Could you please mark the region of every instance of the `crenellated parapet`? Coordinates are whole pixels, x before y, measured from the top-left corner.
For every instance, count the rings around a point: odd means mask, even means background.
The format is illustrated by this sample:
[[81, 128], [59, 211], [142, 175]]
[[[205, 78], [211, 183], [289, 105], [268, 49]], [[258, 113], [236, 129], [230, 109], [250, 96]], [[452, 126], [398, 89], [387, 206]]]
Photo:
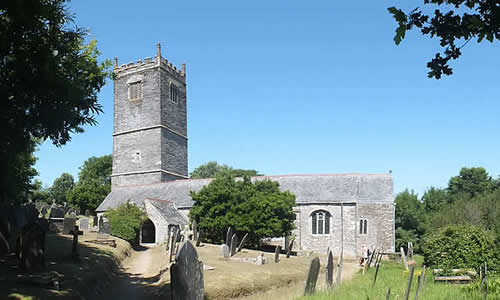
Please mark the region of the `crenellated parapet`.
[[155, 58], [147, 57], [142, 60], [138, 60], [137, 62], [130, 62], [126, 64], [118, 65], [118, 60], [116, 57], [114, 60], [114, 66], [113, 73], [118, 77], [125, 75], [129, 73], [147, 69], [152, 68], [159, 67], [163, 68], [176, 78], [182, 82], [185, 82], [186, 74], [186, 65], [182, 63], [182, 67], [183, 68], [179, 69], [165, 58], [161, 56], [161, 50], [159, 42], [157, 48], [157, 54]]

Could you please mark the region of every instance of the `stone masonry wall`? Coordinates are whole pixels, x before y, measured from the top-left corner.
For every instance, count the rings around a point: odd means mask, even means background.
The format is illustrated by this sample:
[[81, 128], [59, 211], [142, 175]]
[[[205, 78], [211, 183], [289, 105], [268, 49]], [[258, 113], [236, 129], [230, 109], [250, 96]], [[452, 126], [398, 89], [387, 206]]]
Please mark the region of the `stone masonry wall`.
[[125, 173], [125, 172], [148, 171], [162, 168], [161, 145], [162, 137], [160, 128], [156, 128], [148, 130], [138, 131], [116, 136], [114, 137], [113, 150], [113, 174]]
[[161, 144], [161, 153], [162, 169], [178, 174], [188, 176], [187, 139], [180, 136], [165, 129], [162, 129]]
[[[185, 136], [187, 136], [187, 106], [186, 87], [185, 83], [173, 76], [168, 72], [162, 69], [161, 76], [161, 124], [162, 124], [180, 133]], [[178, 99], [177, 104], [170, 99], [170, 83], [176, 86], [178, 90]]]
[[394, 222], [395, 218], [394, 213], [394, 207], [393, 203], [383, 204], [370, 204], [358, 203], [358, 233], [359, 231], [359, 219], [367, 219], [367, 234], [359, 234], [358, 241], [358, 253], [361, 253], [363, 246], [371, 248], [374, 247], [381, 247], [383, 251], [392, 252], [394, 251], [394, 241], [395, 237], [394, 228]]
[[[294, 209], [298, 211], [297, 222], [301, 222], [298, 227], [294, 232], [297, 240], [302, 250], [311, 250], [326, 253], [328, 247], [333, 251], [334, 255], [339, 255], [342, 247], [341, 238], [341, 211], [342, 207], [338, 204], [330, 203], [332, 204], [321, 204], [299, 205]], [[344, 231], [344, 245], [343, 247], [345, 256], [352, 257], [356, 256], [356, 207], [353, 205], [343, 205]], [[327, 211], [331, 214], [330, 223], [330, 234], [312, 234], [312, 222], [311, 213], [317, 210], [323, 210]]]
[[148, 217], [153, 223], [155, 227], [155, 243], [158, 244], [162, 244], [166, 242], [166, 240], [168, 232], [168, 223], [158, 210], [152, 205], [147, 201], [145, 201], [145, 207]]

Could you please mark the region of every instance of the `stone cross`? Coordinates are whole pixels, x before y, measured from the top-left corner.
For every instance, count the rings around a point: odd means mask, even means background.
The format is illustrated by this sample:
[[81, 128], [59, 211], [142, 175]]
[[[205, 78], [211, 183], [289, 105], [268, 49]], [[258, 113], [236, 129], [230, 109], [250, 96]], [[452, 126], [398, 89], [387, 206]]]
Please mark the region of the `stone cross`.
[[233, 256], [235, 255], [237, 246], [236, 246], [238, 242], [237, 234], [235, 233], [234, 233], [231, 240], [230, 253], [231, 256]]
[[244, 245], [248, 237], [248, 233], [246, 233], [242, 239], [237, 249], [237, 252], [240, 252]]
[[290, 243], [287, 250], [286, 257], [287, 258], [289, 258], [290, 257], [294, 242], [295, 239], [293, 238], [290, 242]]
[[317, 279], [319, 274], [320, 265], [320, 261], [318, 257], [315, 257], [311, 262], [310, 268], [309, 270], [304, 293], [306, 295], [310, 295], [314, 293], [316, 286]]
[[204, 299], [204, 288], [203, 267], [203, 263], [198, 259], [198, 255], [195, 248], [193, 246], [190, 241], [186, 240], [182, 245], [176, 255], [176, 262], [171, 267], [170, 271], [172, 299], [179, 299], [202, 300]]
[[231, 242], [231, 238], [233, 234], [232, 228], [230, 226], [227, 231], [226, 238], [226, 244], [229, 248]]
[[334, 265], [333, 259], [333, 255], [331, 250], [329, 250], [328, 255], [326, 270], [326, 282], [327, 288], [329, 288], [333, 286]]
[[281, 250], [281, 246], [276, 246], [275, 251], [275, 263], [279, 263], [280, 259], [279, 261], [279, 255]]

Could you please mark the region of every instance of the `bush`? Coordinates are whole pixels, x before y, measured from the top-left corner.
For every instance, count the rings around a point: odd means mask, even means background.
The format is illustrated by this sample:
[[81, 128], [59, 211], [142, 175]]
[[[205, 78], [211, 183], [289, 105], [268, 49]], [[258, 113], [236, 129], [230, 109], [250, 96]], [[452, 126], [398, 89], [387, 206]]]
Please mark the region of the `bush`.
[[454, 225], [445, 227], [434, 233], [425, 236], [424, 241], [425, 241], [423, 249], [425, 264], [432, 267], [448, 270], [455, 268], [472, 268], [476, 269], [486, 261], [492, 270], [498, 268], [497, 263], [498, 260], [495, 251], [496, 247], [493, 235], [481, 228], [470, 225]]
[[119, 206], [115, 209], [110, 210], [104, 215], [108, 218], [112, 228], [112, 235], [123, 239], [133, 244], [137, 244], [138, 242], [139, 232], [146, 217], [145, 213], [138, 207], [134, 204], [127, 203], [128, 202]]
[[263, 180], [252, 183], [249, 177], [245, 176], [242, 180], [236, 180], [232, 175], [227, 173], [219, 176], [208, 185], [204, 187], [197, 193], [191, 192], [192, 198], [195, 202], [190, 212], [190, 218], [196, 221], [203, 233], [203, 238], [210, 242], [217, 243], [223, 242], [228, 227], [232, 227], [241, 239], [245, 233], [249, 233], [247, 244], [254, 247], [259, 245], [260, 239], [267, 237], [277, 237], [290, 235], [294, 227], [295, 214], [292, 209], [295, 205], [295, 196], [288, 191], [280, 192], [278, 183], [268, 180]]

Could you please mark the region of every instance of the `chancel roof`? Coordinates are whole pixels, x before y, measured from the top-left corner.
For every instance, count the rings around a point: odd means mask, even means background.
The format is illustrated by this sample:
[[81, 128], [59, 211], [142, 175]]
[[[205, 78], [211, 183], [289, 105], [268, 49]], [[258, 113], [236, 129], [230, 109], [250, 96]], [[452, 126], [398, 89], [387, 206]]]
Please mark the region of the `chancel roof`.
[[[392, 174], [366, 174], [351, 173], [345, 174], [300, 175], [252, 176], [252, 181], [269, 179], [278, 182], [282, 191], [288, 190], [295, 195], [297, 204], [328, 203], [354, 203], [358, 202], [375, 203], [394, 202]], [[111, 192], [96, 210], [100, 212], [116, 207], [128, 200], [142, 207], [146, 199], [164, 199], [169, 201], [177, 208], [190, 208], [194, 204], [189, 191], [198, 192], [204, 186], [214, 179], [185, 179], [159, 183], [143, 185], [136, 185], [113, 187]]]

